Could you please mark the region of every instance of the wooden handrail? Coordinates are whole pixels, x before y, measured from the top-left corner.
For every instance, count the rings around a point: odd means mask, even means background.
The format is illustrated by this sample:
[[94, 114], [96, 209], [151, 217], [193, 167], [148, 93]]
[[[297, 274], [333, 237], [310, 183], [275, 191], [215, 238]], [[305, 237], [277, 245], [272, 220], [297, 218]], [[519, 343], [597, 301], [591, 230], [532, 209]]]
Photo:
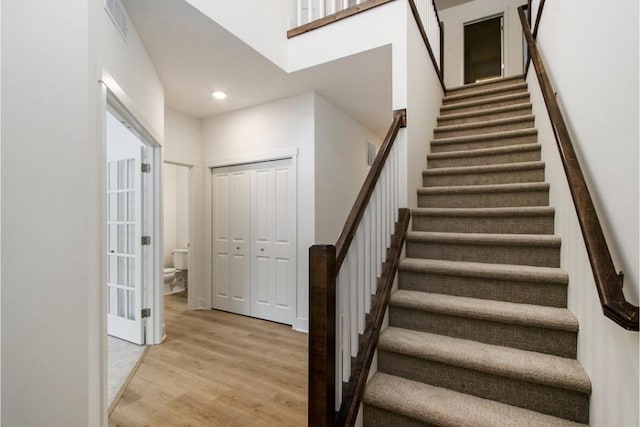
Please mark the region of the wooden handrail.
[[[535, 24], [533, 30], [533, 39], [536, 40], [540, 21], [545, 4], [545, 0], [540, 0], [537, 11]], [[524, 72], [525, 80], [527, 76], [530, 66], [531, 58], [530, 54], [527, 55], [527, 59]], [[529, 11], [528, 16], [529, 24], [529, 28], [531, 28], [531, 8], [530, 4], [526, 7]]]
[[400, 128], [406, 127], [406, 109], [393, 111], [393, 122], [384, 140], [372, 165], [361, 189], [348, 216], [342, 231], [336, 243], [336, 272], [338, 272], [347, 254], [347, 252], [356, 232], [383, 168], [395, 141], [398, 132]]
[[343, 392], [343, 401], [337, 417], [336, 426], [354, 426], [364, 392], [372, 361], [377, 345], [384, 317], [390, 297], [392, 285], [398, 269], [403, 246], [405, 241], [410, 219], [410, 210], [402, 207], [399, 211], [399, 218], [396, 224], [390, 247], [387, 252], [387, 258], [383, 265], [381, 277], [377, 281], [377, 291], [372, 303], [371, 313], [368, 318], [364, 333], [360, 337], [360, 346], [358, 355], [352, 363], [352, 369], [349, 382]]
[[[442, 88], [444, 93], [446, 94], [446, 87], [444, 83], [443, 76], [441, 69], [438, 65], [437, 61], [425, 30], [416, 5], [414, 0], [408, 0], [411, 10], [421, 35], [430, 57], [439, 79]], [[441, 36], [441, 53], [443, 50], [443, 42]], [[436, 13], [437, 15], [437, 9], [435, 9]], [[438, 22], [440, 26], [439, 17]]]
[[525, 37], [527, 41], [530, 56], [533, 63], [554, 131], [556, 140], [583, 235], [595, 280], [596, 287], [604, 314], [625, 329], [638, 331], [639, 323], [639, 308], [627, 301], [622, 290], [623, 275], [617, 273], [596, 211], [564, 119], [555, 96], [554, 90], [551, 83], [524, 12], [525, 6], [520, 6], [518, 10]]

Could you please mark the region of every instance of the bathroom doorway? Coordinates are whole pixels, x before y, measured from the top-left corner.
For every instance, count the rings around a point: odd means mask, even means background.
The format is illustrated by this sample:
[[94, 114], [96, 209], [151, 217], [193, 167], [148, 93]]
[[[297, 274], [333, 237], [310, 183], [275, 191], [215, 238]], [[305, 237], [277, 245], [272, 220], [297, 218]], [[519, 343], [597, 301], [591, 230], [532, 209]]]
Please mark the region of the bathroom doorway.
[[177, 294], [183, 297], [186, 305], [189, 283], [191, 236], [191, 166], [170, 162], [164, 162], [163, 167], [163, 248], [164, 297]]

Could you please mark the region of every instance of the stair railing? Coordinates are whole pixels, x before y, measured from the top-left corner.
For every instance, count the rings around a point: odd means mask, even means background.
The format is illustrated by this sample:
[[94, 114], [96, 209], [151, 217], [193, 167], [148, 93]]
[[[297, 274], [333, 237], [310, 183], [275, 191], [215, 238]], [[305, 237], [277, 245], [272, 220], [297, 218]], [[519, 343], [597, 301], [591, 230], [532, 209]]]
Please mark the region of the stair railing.
[[[627, 301], [622, 290], [623, 280], [623, 274], [617, 272], [586, 182], [565, 122], [548, 75], [523, 9], [527, 6], [520, 6], [518, 10], [529, 51], [543, 95], [555, 136], [584, 239], [604, 315], [608, 317], [627, 330], [639, 331], [639, 307], [632, 304]], [[538, 13], [536, 27], [540, 18]]]
[[394, 145], [399, 129], [406, 126], [406, 110], [395, 111], [392, 124], [357, 197], [338, 240], [335, 245], [314, 245], [309, 249], [310, 291], [308, 426], [352, 426], [355, 422], [393, 282], [396, 274], [410, 216], [409, 209], [400, 209], [399, 189], [401, 168], [398, 143]]

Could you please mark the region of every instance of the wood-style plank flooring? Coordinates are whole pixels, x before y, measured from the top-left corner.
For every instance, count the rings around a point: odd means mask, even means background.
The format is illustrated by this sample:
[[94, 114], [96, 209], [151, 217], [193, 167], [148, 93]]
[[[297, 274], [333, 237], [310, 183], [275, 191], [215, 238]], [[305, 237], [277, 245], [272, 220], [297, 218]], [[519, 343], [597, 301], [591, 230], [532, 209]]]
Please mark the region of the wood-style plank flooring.
[[147, 426], [153, 427], [162, 426], [307, 426], [307, 334], [295, 332], [288, 326], [217, 311], [187, 311], [185, 293], [165, 297], [165, 320], [167, 337], [163, 344], [151, 348], [109, 419], [109, 425], [126, 427]]

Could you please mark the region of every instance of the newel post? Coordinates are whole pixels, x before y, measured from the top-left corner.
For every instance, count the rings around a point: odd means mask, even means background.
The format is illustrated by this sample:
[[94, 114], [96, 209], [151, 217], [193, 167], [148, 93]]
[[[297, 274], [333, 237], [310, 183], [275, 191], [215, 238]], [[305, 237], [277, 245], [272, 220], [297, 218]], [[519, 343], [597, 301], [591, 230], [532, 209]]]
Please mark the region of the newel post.
[[335, 270], [336, 248], [332, 245], [314, 245], [309, 250], [309, 341], [308, 358], [308, 427], [333, 427], [335, 423], [335, 366], [336, 308], [336, 274]]

